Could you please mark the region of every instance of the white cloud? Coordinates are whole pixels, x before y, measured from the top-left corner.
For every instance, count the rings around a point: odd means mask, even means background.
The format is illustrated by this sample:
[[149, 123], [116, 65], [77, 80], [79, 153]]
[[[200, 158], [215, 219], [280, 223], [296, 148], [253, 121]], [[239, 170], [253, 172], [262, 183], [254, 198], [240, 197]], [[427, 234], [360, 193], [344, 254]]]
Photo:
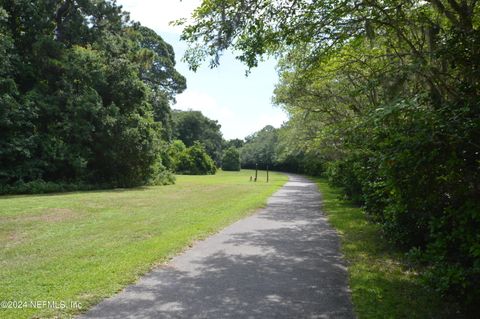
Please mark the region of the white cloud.
[[191, 109], [200, 111], [206, 116], [212, 119], [217, 120], [221, 123], [220, 124], [231, 122], [234, 117], [234, 115], [230, 108], [226, 106], [220, 106], [216, 100], [211, 96], [206, 93], [198, 91], [192, 90], [188, 90], [183, 93], [177, 96], [176, 99], [177, 103], [173, 107], [174, 109], [187, 110]]
[[151, 28], [158, 32], [171, 32], [180, 34], [182, 29], [181, 27], [174, 27], [169, 25], [169, 22], [175, 20], [182, 18], [189, 18], [194, 9], [200, 5], [201, 0], [122, 0], [118, 0], [117, 3], [123, 6], [123, 10], [130, 12], [131, 19], [142, 22], [142, 24]]

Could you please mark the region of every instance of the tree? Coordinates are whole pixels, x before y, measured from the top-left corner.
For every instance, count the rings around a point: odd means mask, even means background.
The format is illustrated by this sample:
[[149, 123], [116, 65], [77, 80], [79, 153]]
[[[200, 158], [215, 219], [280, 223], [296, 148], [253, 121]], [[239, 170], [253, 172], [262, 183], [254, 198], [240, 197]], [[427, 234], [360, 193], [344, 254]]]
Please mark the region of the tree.
[[262, 168], [266, 169], [268, 165], [272, 169], [276, 155], [275, 147], [278, 141], [277, 130], [272, 126], [268, 125], [261, 130], [245, 138], [245, 145], [241, 149], [241, 157], [242, 167], [249, 168], [255, 168], [257, 164]]
[[240, 139], [236, 138], [238, 139], [233, 139], [229, 140], [224, 143], [224, 149], [229, 149], [227, 148], [233, 147], [238, 149], [242, 147], [244, 144], [245, 143], [244, 140]]
[[86, 183], [95, 185], [130, 186], [158, 182], [166, 168], [161, 162], [164, 140], [169, 139], [169, 101], [185, 88], [185, 80], [174, 68], [174, 56], [171, 47], [151, 30], [129, 21], [128, 16], [115, 2], [86, 0], [82, 1], [17, 1], [5, 0], [0, 3], [0, 50], [2, 57], [0, 64], [0, 130], [2, 137], [0, 144], [0, 183], [11, 187], [41, 180], [54, 183]]
[[173, 138], [172, 116], [169, 102], [174, 101], [174, 96], [182, 92], [186, 89], [186, 80], [175, 68], [175, 55], [172, 46], [167, 43], [157, 34], [152, 30], [142, 26], [138, 26], [139, 38], [139, 44], [141, 48], [137, 54], [137, 58], [141, 63], [140, 75], [142, 79], [150, 88], [152, 92], [150, 97], [153, 108], [155, 121], [161, 122], [163, 130], [163, 137], [169, 141]]
[[240, 171], [240, 155], [239, 151], [235, 148], [233, 147], [229, 147], [231, 148], [226, 149], [222, 158], [222, 169], [225, 171]]
[[174, 132], [174, 138], [177, 139], [182, 140], [187, 147], [193, 146], [198, 141], [205, 145], [205, 148], [210, 157], [220, 166], [222, 152], [223, 138], [220, 131], [221, 125], [219, 125], [217, 121], [207, 118], [199, 111], [186, 111], [174, 110], [173, 114]]

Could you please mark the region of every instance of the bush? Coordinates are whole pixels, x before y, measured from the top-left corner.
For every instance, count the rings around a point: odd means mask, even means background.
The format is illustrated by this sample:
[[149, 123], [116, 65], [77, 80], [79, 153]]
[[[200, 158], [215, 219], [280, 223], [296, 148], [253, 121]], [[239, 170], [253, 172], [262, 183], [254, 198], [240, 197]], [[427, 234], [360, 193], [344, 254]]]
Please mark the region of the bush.
[[174, 184], [176, 180], [175, 176], [171, 171], [167, 170], [161, 170], [157, 175], [152, 181], [151, 184], [154, 185], [169, 185]]
[[374, 114], [355, 130], [353, 139], [368, 133], [369, 138], [360, 138], [366, 142], [355, 150], [355, 143], [343, 159], [329, 163], [328, 173], [330, 181], [343, 188], [346, 195], [364, 206], [369, 217], [380, 224], [387, 239], [403, 249], [425, 265], [425, 277], [432, 286], [443, 295], [454, 297], [468, 307], [477, 308], [480, 292], [476, 284], [480, 279], [480, 237], [477, 232], [480, 227], [480, 204], [479, 187], [480, 173], [477, 147], [472, 141], [479, 136], [478, 119], [473, 116], [470, 108], [447, 107], [434, 112], [417, 100], [398, 103]]
[[215, 174], [216, 170], [215, 164], [211, 157], [207, 154], [202, 143], [196, 142], [193, 146], [185, 149], [179, 156], [176, 169], [176, 172], [180, 174], [193, 175], [206, 175]]
[[93, 185], [82, 183], [73, 183], [44, 181], [44, 180], [39, 179], [32, 181], [26, 182], [20, 181], [12, 185], [0, 185], [0, 195], [23, 194], [31, 194], [50, 193], [65, 192], [83, 190], [101, 189], [107, 187], [107, 185]]
[[240, 171], [240, 156], [239, 152], [236, 148], [232, 147], [229, 147], [224, 153], [222, 160], [222, 169], [225, 171]]
[[180, 156], [184, 151], [185, 153], [186, 148], [185, 144], [180, 140], [175, 140], [169, 144], [166, 148], [166, 151], [162, 153], [162, 164], [164, 164], [168, 170], [172, 171], [176, 171], [178, 163]]

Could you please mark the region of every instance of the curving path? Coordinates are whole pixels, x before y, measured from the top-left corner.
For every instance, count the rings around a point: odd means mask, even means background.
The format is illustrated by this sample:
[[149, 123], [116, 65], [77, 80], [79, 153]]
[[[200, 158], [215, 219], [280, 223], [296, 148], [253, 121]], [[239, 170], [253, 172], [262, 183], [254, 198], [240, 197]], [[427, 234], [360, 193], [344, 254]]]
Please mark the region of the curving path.
[[253, 215], [235, 223], [176, 257], [166, 266], [154, 270], [136, 283], [115, 296], [102, 302], [85, 314], [81, 318], [291, 318], [354, 318], [348, 285], [346, 267], [339, 250], [339, 241], [335, 231], [329, 226], [321, 210], [321, 197], [314, 183], [301, 176], [289, 174], [289, 182], [270, 198], [266, 208]]

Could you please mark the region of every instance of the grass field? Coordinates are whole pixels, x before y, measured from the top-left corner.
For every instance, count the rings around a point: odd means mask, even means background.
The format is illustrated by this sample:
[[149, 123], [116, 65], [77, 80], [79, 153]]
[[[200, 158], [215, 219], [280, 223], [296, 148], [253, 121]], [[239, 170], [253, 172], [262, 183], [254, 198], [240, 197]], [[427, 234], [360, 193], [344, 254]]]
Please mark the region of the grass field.
[[452, 305], [447, 305], [441, 302], [437, 294], [424, 286], [418, 273], [406, 264], [402, 254], [392, 251], [390, 247], [382, 237], [379, 227], [368, 222], [361, 209], [344, 200], [340, 199], [340, 192], [329, 186], [325, 179], [316, 179], [323, 197], [323, 207], [330, 223], [340, 234], [342, 241], [342, 251], [348, 263], [349, 279], [355, 311], [360, 319], [367, 318], [458, 318], [458, 314]]
[[0, 197], [0, 296], [1, 308], [24, 307], [20, 309], [0, 309], [0, 318], [68, 317], [79, 312], [78, 302], [83, 310], [118, 291], [155, 265], [166, 261], [196, 240], [203, 238], [264, 205], [267, 198], [288, 180], [285, 175], [271, 172], [270, 183], [265, 183], [264, 173], [260, 171], [258, 183], [249, 182], [250, 171], [239, 172], [220, 172], [213, 176], [178, 176], [176, 185], [143, 188], [69, 193], [48, 195], [6, 196]]

